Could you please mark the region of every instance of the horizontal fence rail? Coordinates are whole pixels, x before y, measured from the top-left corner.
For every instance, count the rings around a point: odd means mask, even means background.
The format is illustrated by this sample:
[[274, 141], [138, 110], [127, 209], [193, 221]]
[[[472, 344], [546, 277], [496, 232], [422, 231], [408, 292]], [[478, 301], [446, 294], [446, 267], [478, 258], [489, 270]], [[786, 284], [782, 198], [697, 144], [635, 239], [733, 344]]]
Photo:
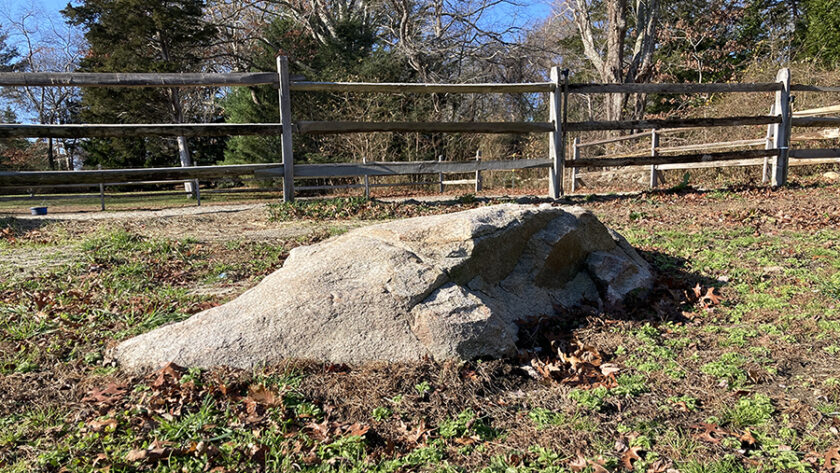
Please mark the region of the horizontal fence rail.
[[83, 170], [73, 171], [32, 171], [0, 172], [0, 186], [43, 185], [62, 184], [72, 181], [78, 184], [94, 184], [142, 180], [175, 179], [179, 180], [198, 179], [208, 179], [249, 175], [263, 169], [282, 168], [283, 164], [275, 163], [260, 164], [181, 167], [122, 169]]
[[[280, 83], [277, 72], [237, 73], [81, 73], [77, 72], [69, 73], [8, 73], [0, 73], [0, 86], [54, 87], [58, 86], [69, 87], [216, 87], [270, 85], [276, 86]], [[292, 76], [292, 80], [299, 80], [304, 78]]]
[[[0, 138], [83, 138], [106, 137], [146, 137], [151, 136], [174, 137], [180, 136], [199, 137], [250, 135], [255, 136], [271, 136], [279, 134], [282, 130], [282, 123], [215, 123], [213, 124], [118, 124], [96, 125], [71, 124], [53, 125], [0, 124]], [[315, 135], [326, 134], [385, 132], [421, 132], [506, 134], [521, 133], [548, 133], [554, 129], [554, 124], [546, 122], [351, 122], [329, 121], [302, 121], [291, 125], [294, 133]]]
[[268, 123], [248, 123], [244, 124], [226, 123], [215, 123], [211, 124], [109, 124], [99, 125], [77, 124], [47, 125], [12, 124], [0, 124], [0, 138], [83, 138], [106, 137], [142, 137], [155, 136], [170, 137], [185, 136], [189, 137], [212, 136], [261, 135], [277, 135], [280, 131], [283, 125]]
[[[320, 178], [366, 176], [375, 176], [448, 173], [459, 173], [480, 171], [530, 169], [550, 167], [553, 161], [549, 159], [518, 159], [516, 160], [480, 161], [464, 161], [460, 162], [450, 161], [392, 162], [347, 163], [295, 165], [295, 177]], [[279, 169], [262, 169], [254, 173], [258, 177], [280, 177], [284, 170]]]
[[763, 149], [761, 150], [748, 150], [710, 153], [701, 153], [666, 156], [638, 156], [607, 158], [581, 158], [567, 161], [565, 166], [574, 168], [626, 166], [631, 165], [645, 165], [678, 164], [709, 161], [722, 161], [771, 156], [778, 156], [780, 149]]
[[781, 118], [776, 116], [743, 116], [739, 117], [705, 118], [669, 119], [626, 120], [616, 121], [599, 121], [569, 122], [566, 127], [566, 131], [594, 131], [627, 130], [673, 128], [698, 128], [732, 126], [763, 125], [781, 123]]
[[790, 151], [790, 156], [799, 159], [810, 159], [833, 158], [840, 157], [840, 149], [836, 148], [831, 149], [795, 149]]
[[320, 92], [358, 92], [381, 93], [529, 93], [552, 92], [555, 84], [549, 82], [533, 83], [500, 84], [494, 83], [454, 84], [382, 83], [319, 82], [292, 81], [290, 85], [290, 90], [295, 91]]
[[598, 93], [648, 93], [677, 94], [710, 93], [731, 92], [773, 92], [781, 90], [783, 86], [778, 81], [770, 83], [708, 83], [704, 84], [690, 83], [634, 83], [612, 84], [568, 84], [569, 93], [585, 94]]
[[823, 127], [840, 126], [840, 117], [792, 117], [791, 122], [792, 126], [801, 127]]
[[301, 121], [293, 125], [293, 129], [300, 134], [329, 134], [383, 132], [400, 132], [487, 133], [505, 134], [512, 133], [547, 133], [554, 130], [554, 124], [547, 122], [352, 122], [330, 121]]
[[791, 91], [810, 92], [840, 92], [840, 86], [823, 86], [813, 85], [795, 84], [791, 84]]

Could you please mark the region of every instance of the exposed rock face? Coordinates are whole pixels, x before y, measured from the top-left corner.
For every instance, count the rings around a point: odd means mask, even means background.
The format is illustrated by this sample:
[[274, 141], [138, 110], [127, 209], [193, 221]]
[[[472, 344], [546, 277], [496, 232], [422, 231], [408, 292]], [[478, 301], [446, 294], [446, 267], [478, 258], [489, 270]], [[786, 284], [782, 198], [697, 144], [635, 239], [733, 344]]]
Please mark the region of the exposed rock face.
[[593, 303], [616, 303], [631, 293], [650, 289], [653, 279], [649, 266], [621, 236], [608, 230], [590, 213], [580, 208], [507, 204], [479, 208], [452, 214], [414, 218], [361, 228], [318, 244], [293, 250], [282, 268], [233, 301], [198, 314], [182, 322], [164, 326], [119, 344], [111, 354], [124, 368], [141, 373], [171, 361], [183, 366], [209, 367], [224, 365], [241, 368], [275, 363], [287, 357], [349, 362], [372, 360], [416, 360], [427, 355], [436, 359], [496, 357], [514, 354], [517, 335], [516, 320], [554, 312], [554, 305], [571, 307], [586, 301]]

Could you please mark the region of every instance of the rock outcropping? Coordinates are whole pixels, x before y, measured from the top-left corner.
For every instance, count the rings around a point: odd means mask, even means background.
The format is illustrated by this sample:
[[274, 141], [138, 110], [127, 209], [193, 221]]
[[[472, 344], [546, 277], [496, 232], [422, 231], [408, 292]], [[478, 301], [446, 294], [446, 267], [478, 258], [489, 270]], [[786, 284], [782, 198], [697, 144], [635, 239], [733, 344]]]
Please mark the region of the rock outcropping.
[[517, 319], [554, 312], [554, 305], [572, 307], [585, 301], [597, 304], [619, 302], [631, 293], [648, 291], [654, 281], [649, 266], [621, 236], [607, 229], [595, 216], [581, 208], [504, 204], [449, 214], [408, 219], [361, 228], [317, 244], [293, 249], [283, 267], [231, 302], [123, 342], [110, 353], [125, 369], [141, 373], [171, 361], [186, 367], [228, 366], [242, 368], [274, 363], [289, 357], [345, 362], [376, 360], [416, 360], [422, 357], [470, 359], [511, 355], [516, 352]]

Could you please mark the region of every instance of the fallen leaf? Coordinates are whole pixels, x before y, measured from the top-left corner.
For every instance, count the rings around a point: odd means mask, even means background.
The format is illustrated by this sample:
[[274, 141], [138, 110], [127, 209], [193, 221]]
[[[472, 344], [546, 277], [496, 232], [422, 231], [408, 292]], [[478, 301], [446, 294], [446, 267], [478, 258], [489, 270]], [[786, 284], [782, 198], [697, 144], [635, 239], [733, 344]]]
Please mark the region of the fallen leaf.
[[128, 462], [132, 462], [142, 460], [146, 458], [148, 454], [148, 450], [134, 449], [129, 451], [126, 455], [125, 460]]
[[720, 442], [721, 438], [728, 433], [715, 424], [704, 423], [693, 427], [703, 429], [702, 433], [695, 434], [695, 438], [706, 441], [716, 444]]
[[640, 447], [632, 447], [625, 451], [621, 458], [622, 465], [628, 470], [633, 470], [634, 468], [633, 462], [643, 459], [638, 453], [643, 449]]
[[426, 426], [425, 420], [421, 420], [415, 429], [409, 430], [405, 424], [401, 422], [400, 430], [403, 434], [403, 437], [407, 443], [412, 444], [418, 444], [425, 434], [426, 435], [429, 431]]
[[106, 404], [112, 404], [123, 398], [126, 392], [125, 386], [114, 383], [110, 383], [103, 389], [93, 389], [81, 400], [84, 402], [94, 402]]
[[89, 426], [93, 432], [99, 432], [104, 431], [106, 427], [110, 427], [116, 430], [117, 424], [117, 420], [112, 418], [100, 421], [95, 420], [88, 423], [88, 427]]
[[347, 434], [351, 436], [362, 436], [366, 434], [370, 429], [370, 425], [363, 425], [358, 423], [354, 423], [348, 427]]
[[306, 425], [305, 427], [311, 430], [321, 440], [326, 440], [329, 436], [329, 429], [326, 419], [322, 423], [318, 423], [312, 422]]
[[693, 287], [694, 298], [695, 300], [699, 300], [703, 295], [701, 286], [698, 282], [694, 288]]
[[720, 304], [722, 299], [719, 295], [715, 294], [715, 288], [709, 287], [705, 295], [701, 299], [701, 304], [705, 307], [709, 307]]
[[172, 362], [169, 362], [154, 374], [156, 378], [154, 382], [152, 382], [152, 387], [159, 388], [166, 384], [167, 380], [167, 375], [173, 382], [177, 383], [181, 379], [181, 374], [184, 370], [179, 366]]
[[249, 387], [248, 392], [249, 390], [248, 398], [267, 407], [272, 407], [281, 406], [283, 403], [283, 398], [264, 386], [259, 384], [254, 384]]
[[92, 463], [93, 466], [95, 466], [100, 462], [108, 459], [107, 455], [103, 453], [99, 453], [101, 454], [97, 454]]
[[835, 472], [840, 472], [840, 448], [836, 447], [826, 451], [824, 458], [824, 469]]
[[589, 462], [581, 455], [579, 453], [577, 458], [569, 463], [569, 468], [574, 472], [580, 472], [587, 468]]
[[748, 429], [744, 433], [744, 434], [739, 437], [740, 442], [743, 449], [750, 449], [754, 447], [756, 443], [756, 439], [755, 438]]
[[659, 459], [652, 463], [648, 468], [645, 473], [668, 473], [672, 472], [680, 473], [676, 471], [678, 470], [669, 469], [670, 464], [663, 460]]

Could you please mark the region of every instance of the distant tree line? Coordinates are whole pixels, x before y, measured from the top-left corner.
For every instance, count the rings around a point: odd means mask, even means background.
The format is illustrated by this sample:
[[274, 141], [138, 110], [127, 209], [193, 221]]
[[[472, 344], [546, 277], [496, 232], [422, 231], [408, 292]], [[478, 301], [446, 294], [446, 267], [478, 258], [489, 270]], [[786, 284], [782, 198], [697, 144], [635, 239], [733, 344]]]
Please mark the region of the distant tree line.
[[[0, 71], [159, 72], [209, 72], [274, 71], [277, 55], [289, 56], [292, 72], [317, 81], [423, 82], [520, 82], [545, 80], [552, 65], [570, 68], [574, 82], [717, 82], [737, 80], [754, 64], [779, 65], [807, 62], [830, 70], [840, 64], [840, 11], [833, 0], [559, 0], [549, 16], [518, 25], [509, 17], [518, 7], [512, 0], [86, 0], [65, 6], [58, 19], [30, 10], [0, 14]], [[26, 120], [44, 123], [279, 122], [277, 90], [267, 87], [210, 89], [22, 88], [2, 92], [2, 122]], [[176, 138], [63, 139], [56, 143], [26, 140], [0, 141], [0, 169], [71, 168], [83, 166], [132, 167], [228, 163], [275, 162], [280, 160], [280, 137]], [[547, 106], [539, 95], [403, 95], [300, 93], [293, 97], [293, 115], [299, 120], [542, 120]], [[429, 133], [382, 133], [323, 137], [295, 137], [295, 155], [299, 162], [323, 162], [367, 159], [407, 160], [469, 157], [480, 147], [486, 155], [523, 156], [544, 151], [544, 143], [522, 136], [464, 136]], [[614, 94], [576, 98], [570, 109], [573, 118], [612, 119], [676, 113], [697, 105], [697, 98]]]

